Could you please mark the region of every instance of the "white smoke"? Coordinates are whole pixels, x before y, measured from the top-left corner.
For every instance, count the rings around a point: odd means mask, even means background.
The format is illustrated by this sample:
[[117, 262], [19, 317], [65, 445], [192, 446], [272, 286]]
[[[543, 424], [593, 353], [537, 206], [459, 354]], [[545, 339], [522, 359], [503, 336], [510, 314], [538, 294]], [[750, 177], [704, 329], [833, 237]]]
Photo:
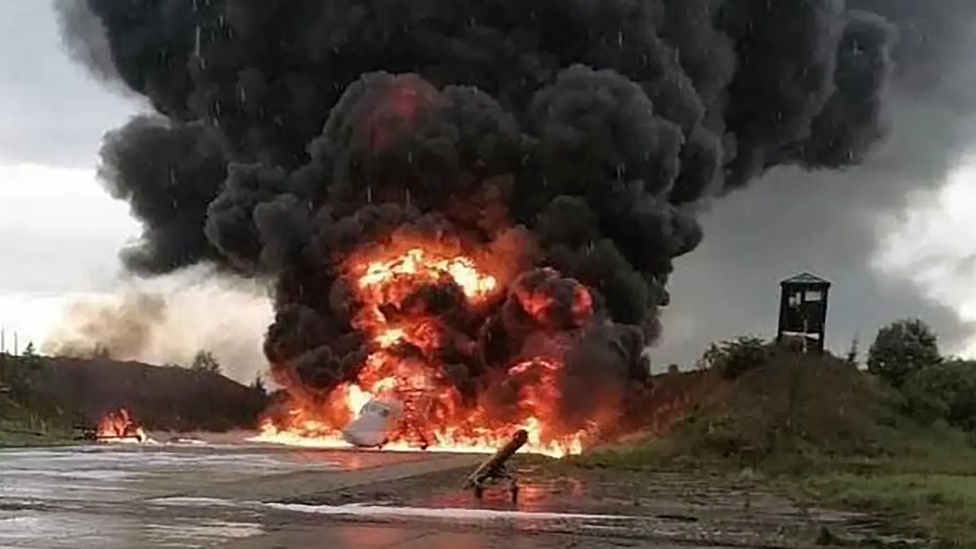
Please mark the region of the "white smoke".
[[222, 373], [243, 383], [249, 383], [267, 367], [262, 348], [264, 330], [271, 320], [272, 308], [265, 288], [259, 283], [221, 278], [204, 269], [197, 268], [172, 275], [149, 280], [136, 279], [120, 281], [117, 287], [105, 293], [86, 295], [67, 304], [60, 322], [50, 331], [41, 348], [45, 353], [85, 355], [104, 347], [114, 359], [189, 366], [197, 352], [204, 350], [211, 352], [220, 364]]

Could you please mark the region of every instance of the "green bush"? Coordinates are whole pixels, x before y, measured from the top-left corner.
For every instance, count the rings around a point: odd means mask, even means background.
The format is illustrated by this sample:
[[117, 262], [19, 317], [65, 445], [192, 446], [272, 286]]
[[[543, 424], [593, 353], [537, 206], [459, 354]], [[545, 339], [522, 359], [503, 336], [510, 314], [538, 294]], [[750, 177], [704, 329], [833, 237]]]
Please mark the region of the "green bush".
[[915, 418], [930, 424], [942, 419], [951, 425], [972, 432], [976, 432], [976, 361], [948, 360], [930, 367], [912, 372], [906, 380], [901, 391], [905, 398], [906, 411]]
[[735, 379], [749, 371], [763, 366], [771, 359], [772, 353], [769, 344], [760, 338], [749, 336], [743, 336], [732, 340], [724, 341], [718, 344], [713, 343], [703, 355], [703, 361], [707, 367], [718, 371], [727, 379]]
[[867, 360], [868, 370], [899, 390], [904, 400], [904, 412], [927, 426], [941, 422], [976, 434], [976, 362], [953, 359], [947, 360], [940, 356], [936, 334], [923, 322], [914, 318], [895, 322], [880, 329], [876, 338], [869, 351]]
[[922, 370], [933, 367], [942, 361], [935, 333], [923, 322], [917, 319], [905, 319], [880, 328], [874, 342], [869, 349], [867, 361], [868, 371], [882, 378], [896, 388], [901, 388], [912, 375]]

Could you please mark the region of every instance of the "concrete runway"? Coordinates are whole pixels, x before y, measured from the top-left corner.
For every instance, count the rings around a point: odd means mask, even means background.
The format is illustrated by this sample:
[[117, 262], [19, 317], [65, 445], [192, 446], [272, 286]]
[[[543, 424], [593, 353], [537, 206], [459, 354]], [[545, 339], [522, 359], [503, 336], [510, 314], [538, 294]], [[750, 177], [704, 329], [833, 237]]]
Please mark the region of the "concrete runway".
[[[416, 548], [475, 549], [537, 547], [566, 547], [569, 539], [563, 527], [547, 532], [543, 524], [578, 524], [591, 529], [614, 529], [614, 523], [627, 518], [549, 513], [381, 506], [366, 502], [329, 506], [290, 505], [285, 500], [395, 481], [433, 472], [474, 466], [483, 456], [387, 452], [325, 451], [231, 444], [225, 445], [94, 446], [0, 451], [0, 549], [113, 549], [226, 547], [243, 549], [292, 548]], [[573, 547], [608, 547], [599, 539], [575, 541]], [[512, 537], [513, 530], [535, 534]]]

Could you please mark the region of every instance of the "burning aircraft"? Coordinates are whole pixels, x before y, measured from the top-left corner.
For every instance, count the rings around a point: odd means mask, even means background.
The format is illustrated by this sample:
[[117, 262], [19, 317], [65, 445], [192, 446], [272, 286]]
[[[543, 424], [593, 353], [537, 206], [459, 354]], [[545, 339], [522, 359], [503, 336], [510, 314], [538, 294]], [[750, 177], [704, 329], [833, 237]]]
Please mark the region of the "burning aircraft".
[[107, 412], [101, 417], [96, 427], [95, 438], [98, 442], [121, 443], [145, 443], [150, 440], [143, 429], [127, 408], [123, 407], [119, 409]]
[[402, 404], [397, 401], [386, 401], [370, 400], [361, 409], [358, 416], [342, 430], [342, 439], [355, 446], [369, 448], [374, 447], [379, 448], [389, 442], [390, 433], [397, 429], [402, 418]]
[[156, 109], [105, 137], [101, 173], [112, 196], [127, 201], [144, 228], [140, 243], [122, 252], [131, 271], [150, 276], [201, 263], [273, 283], [276, 314], [264, 340], [272, 378], [288, 394], [265, 413], [259, 439], [291, 444], [340, 445], [356, 437], [356, 428], [342, 432], [369, 401], [402, 403], [402, 415], [388, 434], [386, 447], [494, 451], [516, 429], [525, 429], [525, 450], [556, 455], [579, 452], [630, 418], [652, 413], [631, 404], [649, 372], [642, 351], [660, 335], [659, 311], [671, 300], [666, 288], [674, 259], [694, 250], [703, 236], [695, 214], [710, 200], [743, 186], [776, 166], [794, 164], [813, 169], [840, 168], [858, 163], [883, 134], [879, 123], [893, 33], [881, 17], [844, 8], [844, 1], [610, 0], [571, 2], [560, 0], [427, 0], [404, 2], [202, 0], [191, 2], [64, 1], [67, 41], [100, 77], [118, 79]]

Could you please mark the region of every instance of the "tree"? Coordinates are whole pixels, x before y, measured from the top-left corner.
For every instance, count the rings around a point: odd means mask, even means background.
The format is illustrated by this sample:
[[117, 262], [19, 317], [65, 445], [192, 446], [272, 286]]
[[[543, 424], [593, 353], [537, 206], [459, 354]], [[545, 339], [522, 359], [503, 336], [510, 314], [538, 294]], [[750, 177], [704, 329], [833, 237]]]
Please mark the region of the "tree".
[[263, 376], [259, 373], [255, 378], [251, 385], [251, 389], [262, 394], [267, 394], [267, 392]]
[[902, 388], [908, 378], [912, 373], [937, 365], [942, 361], [938, 347], [937, 336], [925, 323], [917, 319], [904, 319], [880, 328], [869, 350], [867, 360], [868, 371], [880, 377], [897, 388]]
[[103, 343], [100, 342], [96, 343], [92, 354], [94, 358], [110, 359], [111, 355], [111, 352], [108, 346]]
[[858, 361], [860, 353], [859, 346], [859, 338], [856, 334], [852, 340], [851, 345], [845, 357], [845, 362], [850, 365], [854, 367], [858, 367]]
[[32, 340], [24, 349], [20, 358], [25, 367], [32, 369], [37, 369], [43, 367], [43, 361], [41, 357], [37, 352]]
[[191, 367], [194, 370], [215, 373], [220, 373], [220, 365], [216, 359], [210, 351], [200, 350], [194, 357]]

